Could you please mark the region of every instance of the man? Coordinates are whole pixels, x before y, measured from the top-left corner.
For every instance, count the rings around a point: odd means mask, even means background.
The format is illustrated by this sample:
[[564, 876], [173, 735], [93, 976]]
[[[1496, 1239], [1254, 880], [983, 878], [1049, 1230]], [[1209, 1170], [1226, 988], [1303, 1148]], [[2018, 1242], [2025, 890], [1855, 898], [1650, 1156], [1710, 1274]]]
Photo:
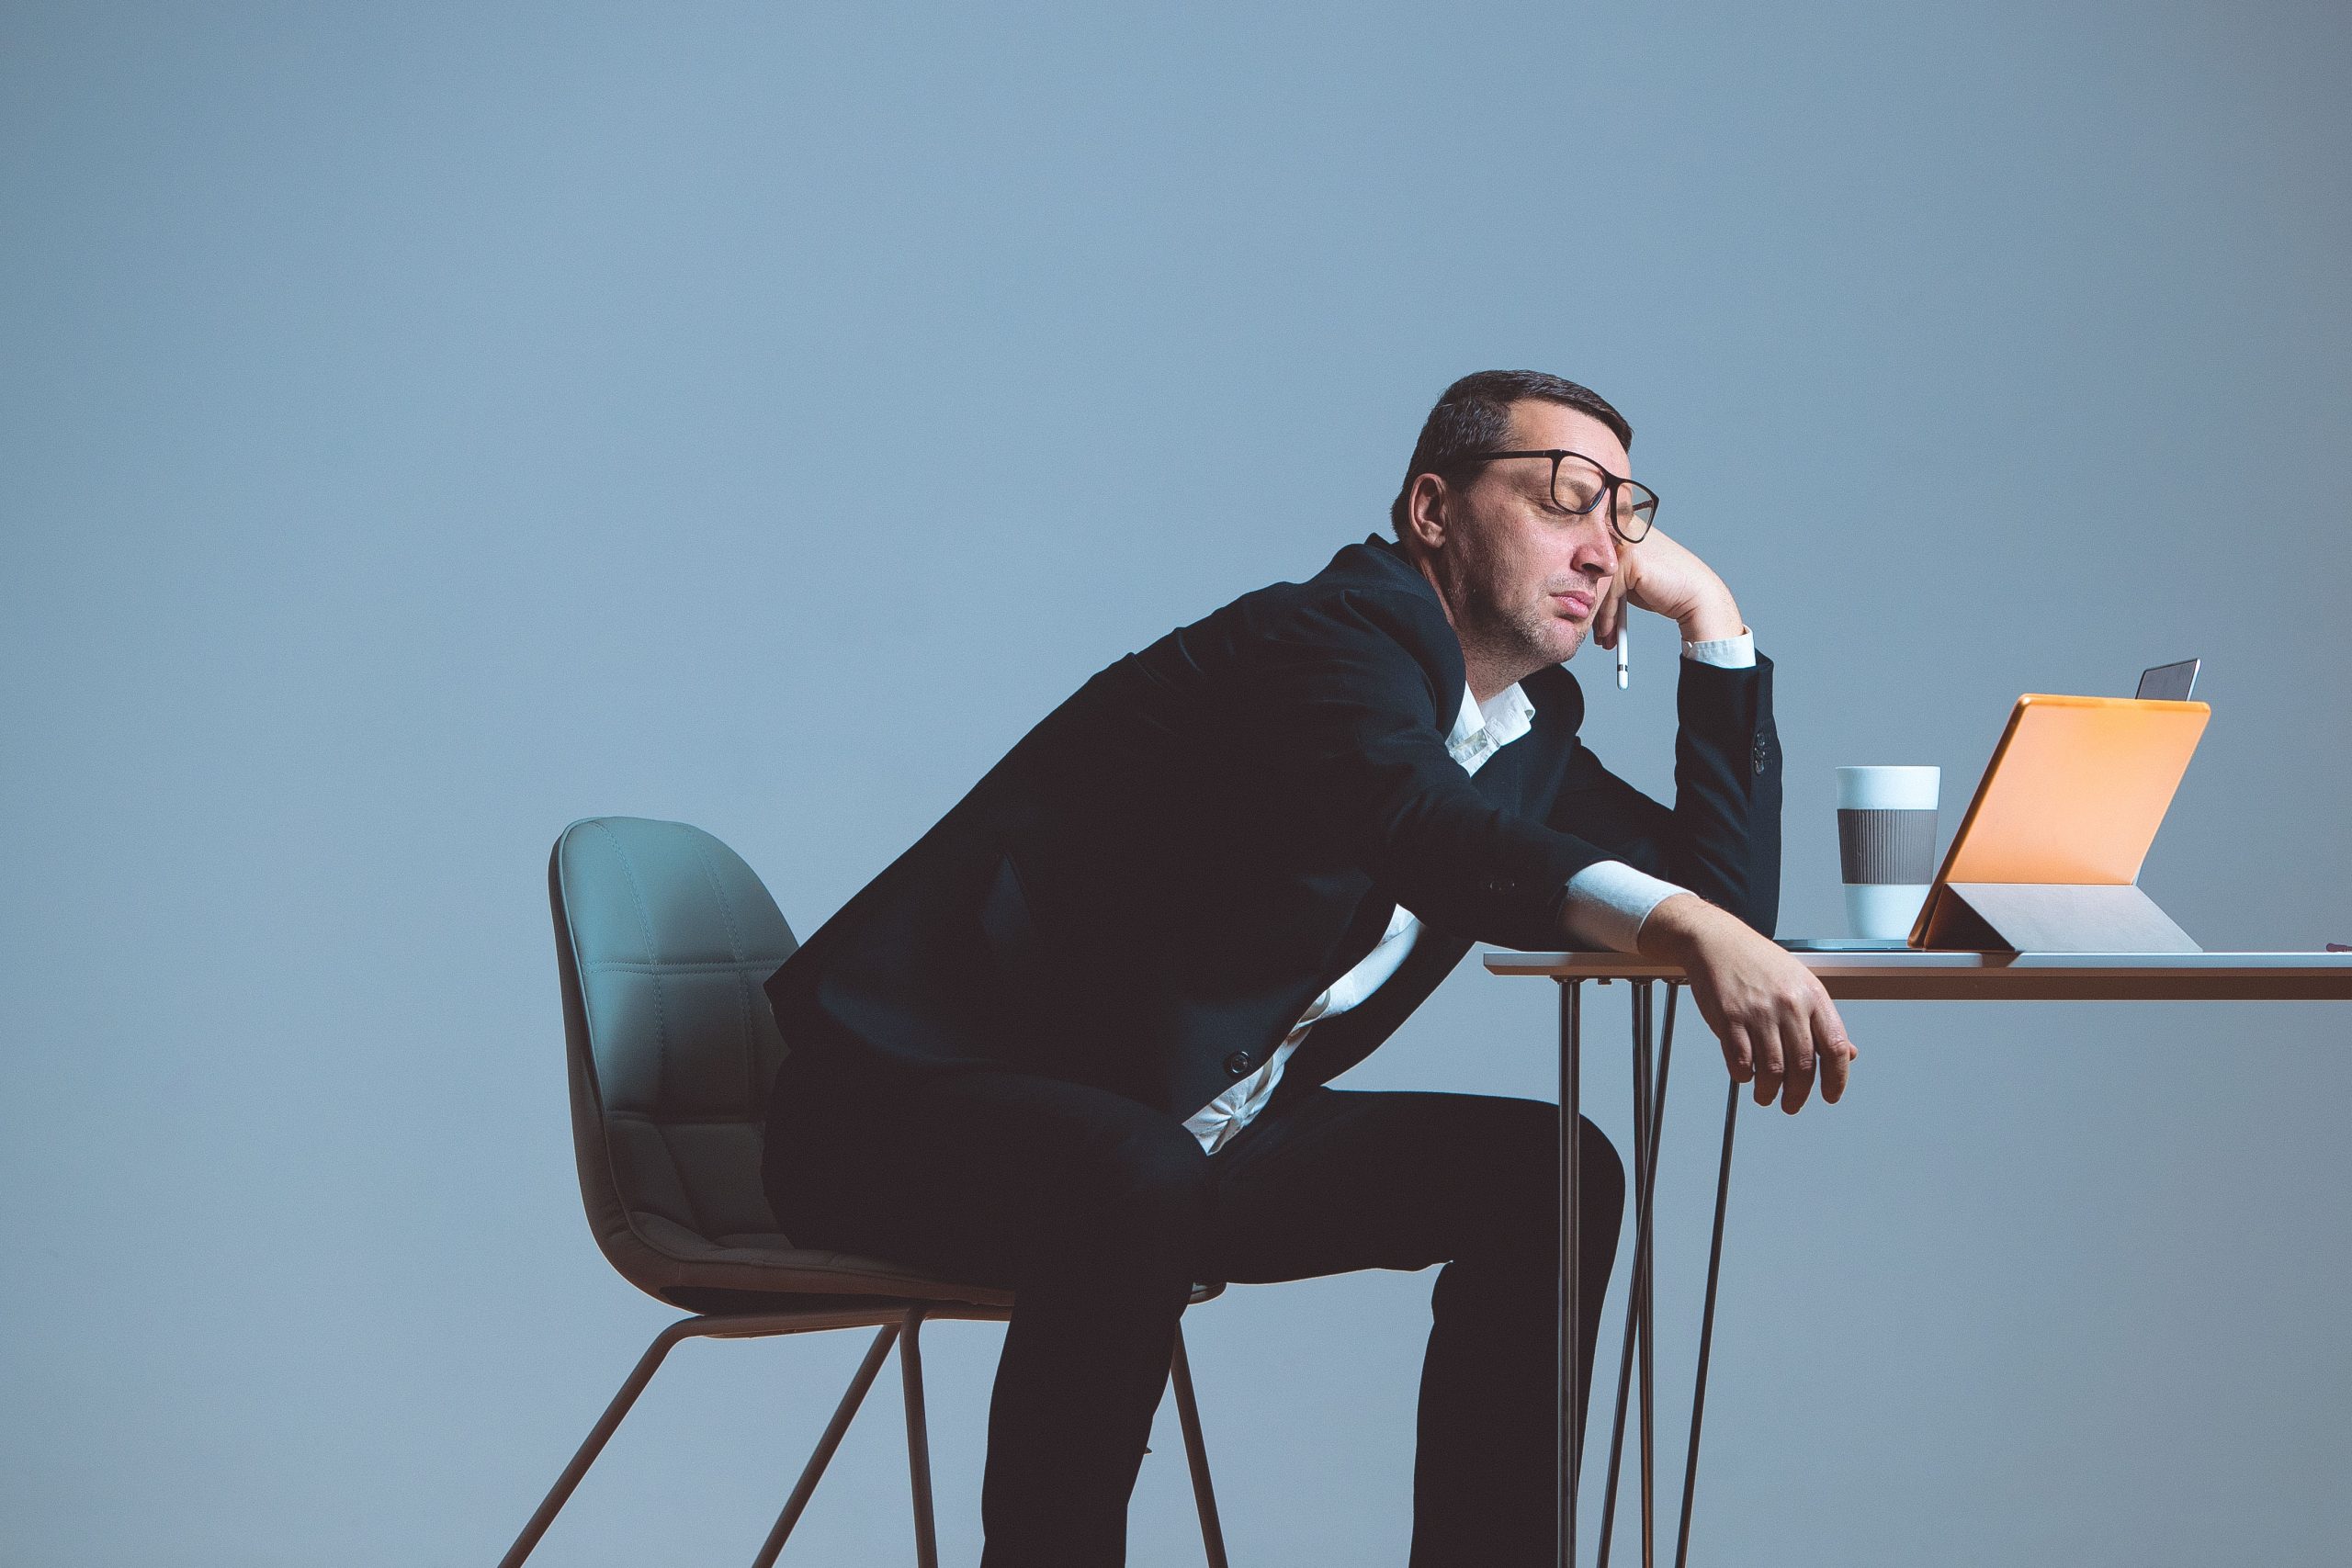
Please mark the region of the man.
[[[1766, 937], [1776, 917], [1781, 790], [1770, 676], [1728, 589], [1700, 559], [1650, 525], [1657, 498], [1627, 477], [1630, 426], [1595, 392], [1547, 374], [1487, 371], [1456, 382], [1429, 416], [1391, 514], [1396, 538], [1345, 547], [1317, 578], [1256, 592], [1103, 670], [1035, 728], [948, 815], [814, 935], [767, 984], [788, 1047], [770, 1117], [766, 1179], [780, 1222], [798, 1244], [873, 1253], [1017, 1292], [992, 1400], [983, 1506], [989, 1568], [1123, 1562], [1125, 1509], [1190, 1285], [1440, 1265], [1420, 1392], [1412, 1563], [1535, 1564], [1553, 1555], [1557, 1255], [1557, 1108], [1491, 1096], [1347, 1092], [1324, 1086], [1388, 1035], [1477, 940], [1527, 949], [1610, 946], [1681, 964], [1734, 1075], [1794, 1112], [1815, 1083], [1838, 1099], [1854, 1050], [1820, 985]], [[1563, 664], [1590, 635], [1612, 647], [1630, 605], [1674, 618], [1683, 632], [1674, 806], [1655, 803], [1607, 772], [1576, 739], [1582, 697]], [[1587, 1123], [1580, 1183], [1585, 1383], [1623, 1202], [1619, 1161]]]

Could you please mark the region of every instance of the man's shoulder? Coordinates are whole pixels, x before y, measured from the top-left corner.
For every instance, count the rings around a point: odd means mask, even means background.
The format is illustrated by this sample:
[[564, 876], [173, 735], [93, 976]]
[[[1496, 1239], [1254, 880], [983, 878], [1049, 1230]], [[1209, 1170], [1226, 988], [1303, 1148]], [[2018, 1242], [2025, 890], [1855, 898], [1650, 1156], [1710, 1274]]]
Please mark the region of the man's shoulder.
[[1402, 592], [1437, 604], [1436, 592], [1397, 545], [1376, 535], [1340, 548], [1323, 569], [1303, 586], [1336, 591], [1348, 590]]
[[1277, 679], [1300, 676], [1319, 682], [1404, 682], [1427, 694], [1434, 710], [1450, 715], [1457, 705], [1464, 678], [1459, 646], [1434, 588], [1395, 546], [1376, 536], [1340, 549], [1319, 572], [1302, 581], [1281, 581], [1246, 593], [1198, 621], [1176, 629], [1134, 657], [1133, 662], [1166, 690], [1235, 695]]
[[1303, 581], [1276, 583], [1245, 595], [1227, 608], [1240, 612], [1252, 624], [1267, 629], [1292, 629], [1302, 624], [1362, 625], [1385, 631], [1410, 645], [1437, 644], [1450, 649], [1458, 648], [1436, 590], [1395, 545], [1376, 536], [1340, 548], [1319, 572]]

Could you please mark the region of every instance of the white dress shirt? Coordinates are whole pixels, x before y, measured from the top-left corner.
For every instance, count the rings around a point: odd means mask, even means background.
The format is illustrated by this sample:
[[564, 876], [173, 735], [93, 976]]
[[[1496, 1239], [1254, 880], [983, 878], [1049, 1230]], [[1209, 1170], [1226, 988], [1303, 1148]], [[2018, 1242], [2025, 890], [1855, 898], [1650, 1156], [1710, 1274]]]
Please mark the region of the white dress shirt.
[[[1264, 1108], [1277, 1087], [1286, 1063], [1315, 1024], [1359, 1005], [1402, 966], [1418, 939], [1422, 924], [1400, 905], [1394, 909], [1383, 936], [1369, 954], [1315, 999], [1261, 1068], [1233, 1084], [1183, 1123], [1212, 1155], [1243, 1130]], [[1598, 950], [1634, 952], [1641, 925], [1656, 904], [1683, 888], [1620, 862], [1601, 860], [1579, 871], [1566, 883], [1564, 912], [1569, 933]], [[1529, 733], [1535, 707], [1516, 682], [1480, 705], [1465, 685], [1463, 703], [1446, 742], [1450, 756], [1472, 776], [1507, 745]], [[1683, 657], [1723, 668], [1748, 668], [1755, 662], [1752, 631], [1745, 629], [1735, 637], [1683, 643]]]

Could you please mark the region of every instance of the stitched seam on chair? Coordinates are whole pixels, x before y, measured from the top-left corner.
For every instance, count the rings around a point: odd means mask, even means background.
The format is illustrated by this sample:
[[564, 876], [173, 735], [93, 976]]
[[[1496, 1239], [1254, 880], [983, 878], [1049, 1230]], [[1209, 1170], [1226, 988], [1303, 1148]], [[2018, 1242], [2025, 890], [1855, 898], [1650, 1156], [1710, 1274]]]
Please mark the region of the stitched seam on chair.
[[[741, 982], [741, 974], [739, 970], [737, 990], [741, 1028], [739, 1039], [743, 1074], [744, 1101], [748, 1106], [758, 1100], [758, 1072], [755, 1033], [749, 990]], [[743, 959], [745, 947], [721, 880], [711, 864], [702, 840], [698, 836], [694, 841], [696, 857], [718, 902], [729, 940], [730, 952], [739, 963]]]
[[744, 1103], [750, 1107], [760, 1100], [757, 1043], [751, 998], [752, 991], [744, 976], [739, 974], [736, 981], [741, 1025], [741, 1043], [742, 1062]]
[[695, 1123], [675, 1122], [666, 1118], [657, 1121], [649, 1119], [649, 1122], [664, 1152], [671, 1161], [678, 1190], [692, 1223], [685, 1227], [708, 1241], [710, 1229], [701, 1214], [684, 1162], [681, 1159], [670, 1137], [672, 1128]]
[[730, 951], [738, 963], [744, 961], [743, 944], [729, 904], [721, 883], [711, 865], [698, 836], [693, 842], [697, 862], [710, 885], [719, 907], [729, 939]]
[[[647, 970], [651, 976], [657, 1022], [657, 1056], [656, 1092], [657, 1100], [666, 1091], [670, 1042], [665, 1000], [661, 983], [662, 967], [651, 962], [657, 951], [648, 906], [637, 870], [617, 838], [601, 820], [596, 825], [607, 838], [628, 878], [649, 957]], [[673, 1177], [697, 1227], [702, 1223], [676, 1156], [658, 1122], [653, 1122], [658, 1141], [672, 1165]]]

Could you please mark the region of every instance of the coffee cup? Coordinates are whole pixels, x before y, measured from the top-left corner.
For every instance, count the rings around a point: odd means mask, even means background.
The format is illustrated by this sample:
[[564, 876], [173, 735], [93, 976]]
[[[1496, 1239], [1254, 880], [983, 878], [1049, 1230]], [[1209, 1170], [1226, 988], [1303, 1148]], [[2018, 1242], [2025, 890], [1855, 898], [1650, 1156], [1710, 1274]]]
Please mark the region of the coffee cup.
[[1838, 814], [1842, 879], [1850, 933], [1856, 938], [1883, 940], [1907, 937], [1934, 876], [1939, 767], [1906, 766], [1845, 766], [1838, 769]]

